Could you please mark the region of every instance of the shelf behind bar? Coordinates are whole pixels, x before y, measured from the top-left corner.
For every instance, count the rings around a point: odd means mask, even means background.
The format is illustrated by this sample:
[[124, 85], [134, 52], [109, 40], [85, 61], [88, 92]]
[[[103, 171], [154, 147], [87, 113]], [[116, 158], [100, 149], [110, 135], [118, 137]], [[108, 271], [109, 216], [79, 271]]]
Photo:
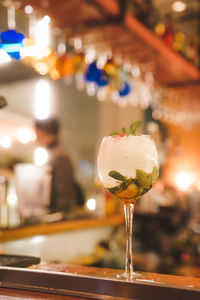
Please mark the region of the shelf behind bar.
[[5, 230], [0, 231], [0, 243], [24, 238], [36, 235], [44, 235], [61, 232], [75, 230], [81, 230], [81, 229], [98, 227], [107, 226], [114, 226], [122, 224], [124, 222], [124, 218], [123, 215], [112, 215], [107, 217], [101, 218], [96, 218], [75, 220], [71, 220], [63, 221], [52, 223], [43, 223], [35, 225], [29, 225], [21, 227]]

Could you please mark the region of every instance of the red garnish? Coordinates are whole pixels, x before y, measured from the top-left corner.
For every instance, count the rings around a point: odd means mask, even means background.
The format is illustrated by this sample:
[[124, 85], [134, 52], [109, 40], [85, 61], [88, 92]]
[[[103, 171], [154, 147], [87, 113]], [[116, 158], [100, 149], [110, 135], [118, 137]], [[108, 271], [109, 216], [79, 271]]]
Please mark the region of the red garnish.
[[124, 137], [125, 135], [126, 134], [122, 133], [115, 136], [117, 138]]

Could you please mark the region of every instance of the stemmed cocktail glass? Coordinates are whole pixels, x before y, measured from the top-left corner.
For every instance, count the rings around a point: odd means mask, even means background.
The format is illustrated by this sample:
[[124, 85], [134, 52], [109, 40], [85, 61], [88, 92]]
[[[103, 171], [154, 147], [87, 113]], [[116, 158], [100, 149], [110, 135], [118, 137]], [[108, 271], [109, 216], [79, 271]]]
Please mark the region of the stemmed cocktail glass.
[[151, 189], [152, 186], [155, 182], [158, 176], [159, 170], [157, 150], [154, 142], [149, 135], [135, 135], [137, 128], [141, 125], [139, 121], [131, 124], [129, 131], [122, 127], [122, 133], [115, 133], [109, 136], [104, 137], [99, 150], [97, 166], [100, 180], [106, 189], [119, 198], [120, 198], [124, 206], [125, 221], [126, 227], [126, 254], [125, 271], [124, 276], [129, 279], [133, 279], [137, 277], [137, 273], [134, 272], [132, 256], [132, 230], [134, 205], [139, 198]]

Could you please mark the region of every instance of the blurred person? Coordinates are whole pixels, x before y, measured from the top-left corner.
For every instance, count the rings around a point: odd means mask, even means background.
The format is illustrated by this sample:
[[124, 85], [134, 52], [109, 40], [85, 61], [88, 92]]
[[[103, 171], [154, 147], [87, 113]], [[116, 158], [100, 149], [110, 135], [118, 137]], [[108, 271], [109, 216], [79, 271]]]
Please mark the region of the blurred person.
[[76, 181], [74, 177], [74, 172], [72, 163], [70, 158], [68, 154], [63, 147], [59, 144], [59, 136], [60, 124], [56, 118], [51, 118], [43, 120], [35, 120], [35, 129], [37, 138], [37, 142], [48, 150], [48, 156], [49, 154], [48, 162], [52, 169], [52, 177], [51, 196], [50, 203], [49, 207], [50, 213], [61, 212], [59, 211], [69, 213], [79, 206], [83, 206], [84, 202], [84, 197], [83, 192], [80, 186]]

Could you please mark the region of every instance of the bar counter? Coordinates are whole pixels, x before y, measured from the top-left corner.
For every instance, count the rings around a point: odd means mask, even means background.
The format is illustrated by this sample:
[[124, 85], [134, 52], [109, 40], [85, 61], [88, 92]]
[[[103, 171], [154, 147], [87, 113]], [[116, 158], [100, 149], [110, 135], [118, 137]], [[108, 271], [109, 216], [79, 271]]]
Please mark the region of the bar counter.
[[149, 273], [141, 273], [142, 276], [134, 280], [125, 280], [118, 275], [123, 275], [123, 271], [119, 270], [86, 267], [57, 264], [51, 264], [39, 263], [41, 264], [31, 266], [27, 268], [0, 267], [0, 299], [6, 299], [10, 296], [12, 300], [21, 298], [28, 299], [70, 299], [74, 300], [81, 299], [114, 299], [118, 300], [122, 299], [145, 300], [174, 300], [178, 299], [185, 300], [200, 300], [200, 278], [197, 278]]

